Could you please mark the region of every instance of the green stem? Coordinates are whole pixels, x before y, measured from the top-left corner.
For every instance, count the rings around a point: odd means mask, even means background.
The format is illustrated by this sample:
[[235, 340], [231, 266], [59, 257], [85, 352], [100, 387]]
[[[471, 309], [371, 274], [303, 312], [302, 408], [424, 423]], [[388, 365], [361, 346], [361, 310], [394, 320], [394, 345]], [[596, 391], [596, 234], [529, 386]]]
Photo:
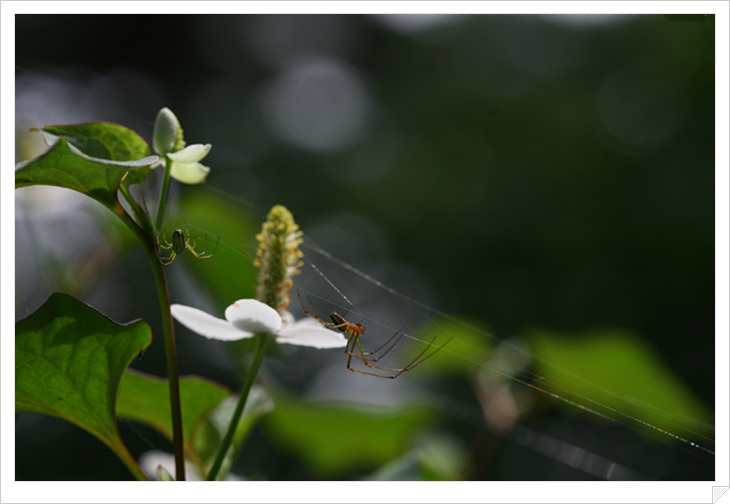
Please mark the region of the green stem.
[[183, 432], [177, 360], [173, 321], [170, 308], [170, 299], [163, 266], [156, 252], [156, 248], [153, 244], [152, 247], [146, 247], [148, 258], [152, 267], [159, 298], [166, 355], [173, 434], [173, 449], [175, 460], [176, 472], [175, 476], [177, 481], [185, 481], [185, 464], [183, 440]]
[[[142, 242], [143, 247], [153, 271], [161, 311], [163, 335], [166, 352], [166, 360], [168, 376], [173, 435], [173, 450], [175, 458], [176, 474], [176, 480], [180, 481], [185, 480], [185, 464], [183, 440], [183, 430], [180, 397], [177, 359], [173, 320], [170, 309], [170, 298], [163, 266], [157, 253], [156, 240], [143, 231], [120, 206], [116, 212]], [[151, 225], [146, 215], [142, 225], [148, 229]]]
[[168, 197], [171, 177], [171, 165], [172, 163], [169, 157], [165, 154], [165, 167], [161, 192], [156, 221], [156, 230], [159, 232], [162, 226]]
[[[155, 277], [162, 316], [163, 334], [165, 343], [173, 434], [173, 450], [175, 459], [176, 473], [175, 477], [177, 481], [185, 480], [185, 466], [182, 419], [179, 387], [178, 370], [173, 320], [170, 309], [170, 299], [163, 266], [157, 253], [157, 248], [154, 242], [149, 242], [150, 247], [146, 249]], [[162, 188], [158, 208], [155, 230], [158, 234], [162, 225], [169, 192], [172, 162], [169, 157], [165, 154], [165, 167]]]
[[243, 412], [249, 393], [259, 369], [264, 353], [265, 348], [269, 338], [267, 334], [256, 334], [256, 345], [253, 357], [251, 362], [246, 380], [240, 393], [238, 401], [225, 436], [220, 445], [214, 462], [207, 476], [206, 480], [211, 481], [215, 481], [218, 474], [231, 445], [234, 435]]

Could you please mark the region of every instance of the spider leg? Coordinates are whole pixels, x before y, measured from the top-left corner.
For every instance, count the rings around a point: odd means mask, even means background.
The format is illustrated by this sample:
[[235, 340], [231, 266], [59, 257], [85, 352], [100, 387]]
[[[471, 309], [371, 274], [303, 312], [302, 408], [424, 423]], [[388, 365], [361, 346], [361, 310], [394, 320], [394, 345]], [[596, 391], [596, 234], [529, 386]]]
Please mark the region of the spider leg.
[[[363, 363], [367, 368], [379, 370], [392, 373], [394, 374], [390, 374], [378, 373], [355, 368], [351, 364], [352, 357], [360, 357], [356, 354], [352, 353], [348, 353], [347, 369], [350, 371], [376, 377], [387, 379], [392, 379], [396, 378], [409, 369], [405, 368], [399, 369], [381, 367], [370, 364], [362, 357]], [[354, 347], [354, 342], [352, 346]]]
[[163, 230], [163, 242], [161, 245], [159, 238], [159, 234], [158, 232], [157, 239], [157, 243], [160, 248], [164, 250], [169, 250], [169, 249], [174, 246], [166, 240], [166, 230]]
[[449, 338], [446, 342], [442, 344], [429, 353], [427, 355], [423, 356], [429, 348], [431, 348], [436, 339], [436, 335], [431, 341], [404, 369], [408, 371], [413, 369], [428, 359], [432, 356], [439, 351], [454, 338]]
[[[358, 333], [353, 331], [348, 332], [350, 335], [345, 350], [345, 354], [348, 355], [348, 369], [352, 369], [350, 367], [351, 361], [353, 357], [362, 360], [364, 365], [368, 365], [368, 361], [374, 359], [369, 359], [365, 356], [370, 354], [373, 352], [365, 352], [363, 351]], [[357, 345], [358, 352], [355, 354], [355, 345]]]
[[[346, 348], [345, 352], [348, 356], [347, 365], [347, 369], [350, 371], [367, 375], [379, 377], [381, 378], [392, 379], [401, 374], [402, 370], [392, 370], [398, 373], [394, 375], [389, 375], [376, 373], [354, 368], [351, 364], [353, 357], [360, 358], [367, 367], [377, 369], [381, 369], [369, 364], [363, 354], [358, 335], [354, 332], [351, 332]], [[354, 354], [355, 344], [357, 344], [360, 354]]]
[[369, 368], [394, 373], [394, 375], [387, 375], [363, 371], [348, 367], [349, 370], [383, 378], [395, 378], [408, 371], [413, 369], [442, 349], [451, 339], [451, 338], [427, 354], [426, 353], [434, 344], [436, 337], [435, 335], [431, 342], [404, 368], [390, 368], [372, 365], [364, 359], [363, 361], [364, 365]]
[[299, 289], [297, 293], [303, 312], [306, 315], [320, 323], [328, 327], [332, 327], [334, 326], [331, 322], [326, 322], [316, 315], [311, 299], [308, 294], [307, 297], [311, 311], [311, 313], [307, 311], [302, 300]]
[[171, 264], [174, 260], [176, 256], [176, 254], [174, 250], [173, 250], [167, 258], [160, 257], [160, 259], [161, 263], [165, 266]]
[[387, 379], [394, 379], [404, 372], [404, 370], [402, 370], [396, 374], [392, 375], [379, 374], [358, 369], [353, 368], [348, 366], [347, 369], [350, 371], [376, 377]]
[[[364, 361], [376, 362], [389, 353], [392, 348], [396, 346], [405, 333], [401, 331], [403, 330], [402, 326], [396, 333], [391, 336], [388, 340], [375, 350], [367, 352], [363, 352], [361, 347], [358, 355], [355, 356], [362, 358], [363, 362]], [[381, 350], [389, 344], [391, 345], [383, 353], [376, 357], [372, 357], [368, 358], [364, 356], [376, 355]], [[360, 344], [358, 338], [358, 347]], [[395, 341], [392, 340], [395, 338]]]
[[348, 355], [347, 365], [347, 369], [354, 370], [351, 367], [351, 362], [353, 357], [359, 357], [349, 350], [354, 350], [355, 343], [359, 344], [359, 338], [355, 332], [351, 332], [345, 350], [345, 354]]
[[205, 250], [199, 254], [195, 254], [197, 255], [199, 259], [209, 258], [213, 256], [216, 252], [219, 244], [220, 236], [219, 234], [217, 238], [216, 244], [213, 251], [209, 253], [207, 251], [208, 247], [208, 243], [207, 234], [205, 236], [206, 243], [205, 248]]
[[212, 257], [216, 253], [219, 242], [220, 237], [219, 235], [214, 250], [210, 253], [207, 252], [208, 244], [207, 233], [205, 236], [205, 249], [201, 252], [197, 252], [195, 249], [197, 242], [197, 237], [193, 237], [191, 244], [189, 230], [186, 230], [188, 234], [186, 240], [186, 249], [193, 255], [198, 259], [204, 259]]

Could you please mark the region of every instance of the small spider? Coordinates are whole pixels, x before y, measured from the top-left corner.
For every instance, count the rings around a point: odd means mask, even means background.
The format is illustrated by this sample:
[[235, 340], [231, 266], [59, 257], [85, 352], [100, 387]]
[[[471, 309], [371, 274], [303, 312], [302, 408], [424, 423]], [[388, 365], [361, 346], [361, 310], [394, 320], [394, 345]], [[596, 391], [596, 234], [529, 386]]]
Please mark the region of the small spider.
[[187, 227], [184, 233], [182, 229], [177, 229], [172, 233], [171, 244], [166, 239], [166, 231], [163, 231], [163, 243], [160, 242], [158, 234], [157, 241], [160, 251], [172, 249], [167, 257], [162, 257], [162, 253], [160, 253], [160, 259], [163, 265], [168, 265], [172, 263], [177, 256], [188, 250], [198, 259], [204, 259], [212, 257], [216, 252], [220, 236], [219, 236], [214, 249], [211, 253], [207, 253], [208, 243], [207, 234], [205, 237], [206, 243], [204, 252], [195, 252], [196, 239], [191, 240], [189, 229]]
[[[348, 355], [347, 369], [353, 372], [389, 379], [393, 379], [414, 368], [432, 356], [446, 345], [450, 339], [425, 356], [423, 355], [432, 347], [436, 337], [404, 368], [392, 368], [377, 366], [373, 364], [389, 353], [401, 339], [405, 333], [400, 329], [394, 334], [382, 345], [373, 351], [367, 352], [363, 351], [359, 338], [365, 333], [365, 327], [358, 323], [349, 322], [335, 311], [330, 314], [331, 322], [323, 321], [315, 312], [311, 300], [308, 295], [307, 297], [311, 312], [306, 310], [299, 292], [298, 297], [304, 313], [321, 324], [331, 329], [336, 329], [347, 335], [348, 339], [344, 354]], [[351, 362], [353, 357], [360, 359], [367, 368], [383, 371], [385, 373], [370, 372], [352, 367]], [[379, 355], [377, 354], [386, 347], [385, 351]]]

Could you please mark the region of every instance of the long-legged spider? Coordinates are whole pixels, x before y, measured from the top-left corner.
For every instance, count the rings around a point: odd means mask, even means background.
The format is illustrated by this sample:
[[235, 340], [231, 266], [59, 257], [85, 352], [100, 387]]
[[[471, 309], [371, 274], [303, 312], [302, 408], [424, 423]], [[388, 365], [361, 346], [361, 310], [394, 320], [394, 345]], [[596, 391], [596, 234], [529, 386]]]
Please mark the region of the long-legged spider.
[[[299, 291], [298, 296], [304, 314], [331, 329], [336, 329], [346, 334], [348, 339], [344, 354], [348, 355], [347, 369], [353, 372], [389, 379], [393, 379], [414, 368], [422, 363], [444, 347], [450, 340], [439, 346], [429, 353], [426, 352], [434, 346], [435, 336], [423, 350], [406, 366], [402, 368], [393, 368], [378, 366], [373, 364], [389, 353], [405, 334], [401, 328], [379, 347], [372, 351], [367, 352], [362, 349], [360, 338], [365, 332], [365, 328], [360, 322], [354, 323], [348, 321], [336, 312], [330, 314], [331, 322], [324, 321], [316, 313], [312, 304], [311, 298], [307, 295], [310, 311], [306, 310]], [[352, 358], [361, 359], [366, 368], [382, 371], [385, 373], [371, 372], [352, 367]], [[385, 348], [379, 356], [378, 353]]]
[[211, 253], [207, 253], [208, 245], [207, 233], [205, 236], [205, 250], [201, 252], [196, 252], [195, 248], [196, 244], [196, 238], [191, 239], [189, 230], [187, 227], [184, 233], [182, 229], [176, 229], [173, 233], [171, 239], [171, 243], [166, 240], [166, 231], [163, 231], [163, 243], [160, 243], [159, 234], [157, 237], [157, 242], [159, 250], [171, 250], [167, 257], [162, 257], [162, 253], [160, 253], [160, 259], [163, 265], [168, 265], [172, 263], [177, 256], [183, 253], [187, 250], [191, 252], [197, 259], [204, 259], [212, 257], [215, 253], [217, 249], [220, 237], [219, 236], [214, 249]]

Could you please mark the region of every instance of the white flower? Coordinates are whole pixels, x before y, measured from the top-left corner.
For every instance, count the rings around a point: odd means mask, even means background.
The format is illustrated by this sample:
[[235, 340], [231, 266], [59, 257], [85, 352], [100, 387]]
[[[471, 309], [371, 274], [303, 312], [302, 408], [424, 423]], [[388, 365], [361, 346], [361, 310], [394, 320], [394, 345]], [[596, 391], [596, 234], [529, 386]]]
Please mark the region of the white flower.
[[155, 150], [163, 159], [158, 165], [165, 165], [165, 156], [171, 161], [170, 176], [183, 183], [190, 184], [199, 184], [203, 182], [211, 169], [199, 162], [211, 151], [211, 144], [195, 144], [182, 148], [184, 144], [182, 137], [182, 131], [178, 119], [170, 109], [164, 108], [159, 111], [155, 124], [153, 136], [153, 146]]
[[328, 329], [310, 318], [295, 322], [291, 314], [285, 313], [285, 322], [276, 310], [256, 299], [241, 299], [228, 306], [225, 311], [225, 320], [213, 316], [201, 310], [192, 307], [176, 304], [171, 305], [171, 312], [175, 319], [191, 330], [207, 338], [230, 341], [253, 337], [255, 333], [268, 333], [274, 336], [277, 342], [323, 349], [344, 347], [347, 342], [342, 333]]

